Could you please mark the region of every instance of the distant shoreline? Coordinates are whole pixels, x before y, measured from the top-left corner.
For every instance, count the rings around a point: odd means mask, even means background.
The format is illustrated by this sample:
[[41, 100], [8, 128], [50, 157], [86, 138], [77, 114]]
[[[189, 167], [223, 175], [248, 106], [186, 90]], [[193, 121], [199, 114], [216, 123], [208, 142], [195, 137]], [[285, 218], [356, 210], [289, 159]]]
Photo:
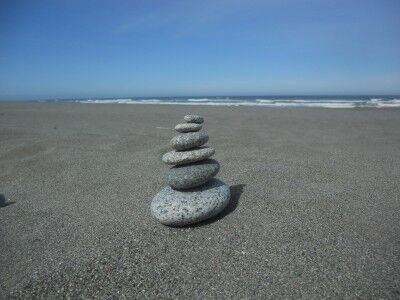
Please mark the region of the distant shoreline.
[[388, 108], [393, 108], [400, 107], [400, 96], [309, 96], [233, 96], [219, 97], [215, 96], [201, 97], [160, 97], [152, 98], [148, 97], [140, 98], [104, 98], [70, 99], [66, 99], [13, 101], [9, 102], [43, 102], [47, 103], [62, 102], [74, 102], [88, 104], [149, 104], [172, 105], [209, 106], [248, 106], [278, 108], [286, 107], [293, 108]]

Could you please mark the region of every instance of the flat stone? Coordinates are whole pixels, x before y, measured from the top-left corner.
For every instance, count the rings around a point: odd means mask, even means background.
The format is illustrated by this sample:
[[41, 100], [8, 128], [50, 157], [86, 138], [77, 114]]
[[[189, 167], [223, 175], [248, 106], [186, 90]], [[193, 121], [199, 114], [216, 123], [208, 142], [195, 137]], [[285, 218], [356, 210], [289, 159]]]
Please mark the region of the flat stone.
[[220, 167], [219, 163], [215, 160], [211, 159], [207, 159], [202, 161], [186, 165], [180, 166], [176, 166], [167, 171], [165, 175], [165, 180], [166, 184], [176, 189], [184, 189], [193, 188], [201, 185], [205, 183], [211, 179], [216, 176], [219, 171]]
[[176, 125], [175, 128], [176, 131], [184, 133], [189, 132], [196, 132], [202, 129], [202, 125], [201, 124], [191, 123], [181, 123]]
[[164, 154], [162, 158], [162, 161], [167, 164], [172, 165], [181, 165], [199, 161], [206, 159], [210, 157], [215, 153], [215, 149], [211, 147], [201, 147], [203, 148], [198, 148], [193, 150], [187, 151], [177, 151], [173, 150]]
[[185, 117], [184, 115], [184, 120], [188, 123], [196, 123], [200, 124], [204, 122], [204, 118], [198, 115], [186, 115]]
[[176, 150], [180, 151], [182, 150], [186, 150], [197, 147], [201, 146], [207, 142], [209, 138], [209, 137], [206, 133], [202, 132], [193, 132], [191, 133], [186, 133], [180, 134], [172, 138], [170, 142], [171, 146]]
[[175, 190], [168, 186], [161, 190], [153, 199], [151, 205], [151, 211], [153, 216], [164, 225], [171, 226], [182, 226], [196, 223], [205, 220], [214, 216], [221, 212], [228, 204], [230, 199], [230, 188], [223, 182], [214, 178], [207, 183], [197, 188], [181, 191]]

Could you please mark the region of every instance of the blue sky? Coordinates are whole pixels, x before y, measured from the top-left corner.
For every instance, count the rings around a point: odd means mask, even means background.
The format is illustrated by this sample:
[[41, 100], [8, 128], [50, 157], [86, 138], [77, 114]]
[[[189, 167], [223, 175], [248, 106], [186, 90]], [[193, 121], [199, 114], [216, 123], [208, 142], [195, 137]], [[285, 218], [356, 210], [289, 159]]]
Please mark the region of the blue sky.
[[250, 0], [140, 1], [62, 0], [36, 1], [0, 0], [0, 99], [79, 98], [144, 96], [219, 95], [346, 94], [400, 94], [400, 0], [274, 0], [254, 1]]

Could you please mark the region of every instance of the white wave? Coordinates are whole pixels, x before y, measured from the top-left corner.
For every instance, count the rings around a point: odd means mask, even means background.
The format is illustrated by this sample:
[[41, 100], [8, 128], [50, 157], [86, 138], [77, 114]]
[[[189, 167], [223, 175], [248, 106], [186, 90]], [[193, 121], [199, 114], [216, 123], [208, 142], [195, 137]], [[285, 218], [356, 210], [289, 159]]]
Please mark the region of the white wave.
[[161, 101], [160, 99], [141, 99], [137, 100], [131, 99], [90, 99], [86, 100], [77, 100], [77, 102], [84, 103], [99, 103], [108, 104], [115, 103], [124, 104], [124, 103], [128, 104], [133, 102], [136, 103], [142, 102], [143, 103], [157, 103]]
[[378, 108], [395, 107], [400, 107], [400, 99], [383, 100], [379, 98], [374, 98], [369, 100], [365, 103], [365, 107], [374, 107]]
[[[311, 100], [301, 99], [291, 100], [283, 99], [279, 100], [263, 99], [257, 99], [255, 101], [224, 99], [212, 99], [204, 98], [202, 99], [176, 99], [172, 100], [150, 99], [98, 99], [78, 100], [78, 102], [96, 104], [94, 103], [110, 104], [114, 103], [121, 104], [147, 104], [170, 105], [193, 105], [216, 106], [249, 106], [272, 107], [291, 107], [296, 108], [296, 107], [319, 108], [352, 108], [361, 107], [379, 108], [400, 107], [400, 99], [382, 100], [376, 101], [364, 100], [335, 100], [337, 99], [329, 100]], [[198, 100], [196, 101], [188, 101], [190, 100]]]
[[377, 104], [378, 109], [379, 108], [392, 107], [400, 107], [400, 102], [391, 102], [387, 101], [389, 102], [382, 102]]
[[[281, 99], [277, 98], [279, 99], [256, 99], [257, 102], [264, 103], [278, 103], [276, 102], [283, 103], [318, 103], [318, 100], [321, 101], [321, 99]], [[332, 99], [323, 99], [323, 103], [350, 103], [348, 102], [355, 103], [360, 103], [364, 101], [365, 100], [360, 100]]]
[[257, 102], [262, 103], [273, 103], [274, 101], [275, 100], [265, 99], [256, 99]]
[[105, 99], [100, 100], [96, 99], [89, 99], [87, 100], [78, 100], [78, 102], [83, 103], [120, 103], [117, 100]]
[[[225, 102], [236, 102], [241, 100], [236, 100], [228, 98], [211, 98], [213, 99], [207, 98], [190, 98], [186, 100], [186, 101], [191, 102]], [[180, 99], [178, 99], [178, 102], [185, 101]]]
[[354, 108], [356, 107], [356, 103], [352, 102], [344, 103], [346, 102], [316, 102], [312, 103], [304, 103], [300, 106], [307, 107], [313, 107], [332, 108]]
[[356, 107], [356, 104], [351, 102], [347, 103], [326, 102], [297, 102], [281, 101], [277, 101], [277, 102], [269, 104], [264, 104], [264, 103], [260, 106], [279, 107], [305, 107], [324, 108], [352, 108]]
[[191, 98], [187, 99], [187, 101], [192, 102], [201, 102], [210, 101], [210, 99], [208, 98]]
[[[144, 103], [158, 103], [162, 101], [159, 99], [138, 99], [140, 100], [136, 100]], [[132, 99], [131, 100], [132, 102]]]
[[320, 102], [310, 103], [304, 103], [282, 102], [268, 103], [246, 102], [217, 102], [213, 101], [203, 102], [181, 102], [159, 101], [147, 101], [137, 100], [121, 101], [112, 99], [114, 100], [83, 100], [79, 101], [80, 103], [97, 104], [101, 103], [106, 104], [110, 104], [114, 103], [121, 104], [148, 104], [171, 105], [194, 105], [217, 106], [252, 106], [275, 107], [314, 107], [337, 108], [348, 108], [355, 107], [355, 105], [351, 103], [345, 103], [341, 104], [333, 103], [324, 103]]
[[[319, 101], [322, 103], [359, 103], [365, 101], [360, 99], [359, 100], [345, 99], [305, 99], [295, 99], [293, 100], [283, 100], [284, 101], [286, 101], [298, 103], [316, 103]], [[282, 100], [281, 100], [278, 101], [282, 101]]]

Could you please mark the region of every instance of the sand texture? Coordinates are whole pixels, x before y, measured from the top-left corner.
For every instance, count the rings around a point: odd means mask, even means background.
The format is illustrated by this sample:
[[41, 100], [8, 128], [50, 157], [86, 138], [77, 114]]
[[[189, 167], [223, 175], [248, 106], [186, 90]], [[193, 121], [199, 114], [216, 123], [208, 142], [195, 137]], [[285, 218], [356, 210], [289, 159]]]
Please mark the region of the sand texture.
[[[58, 103], [0, 103], [0, 298], [84, 298], [193, 299], [344, 298], [400, 298], [400, 109], [281, 109], [229, 107]], [[229, 185], [232, 196], [230, 204], [220, 215], [193, 227], [169, 228], [154, 220], [150, 212], [150, 200], [164, 187], [163, 174], [168, 168], [160, 159], [169, 149], [168, 143], [176, 133], [173, 128], [188, 113], [205, 116], [204, 130], [210, 135], [210, 143], [216, 151], [213, 157], [220, 162], [221, 168], [218, 177]]]

